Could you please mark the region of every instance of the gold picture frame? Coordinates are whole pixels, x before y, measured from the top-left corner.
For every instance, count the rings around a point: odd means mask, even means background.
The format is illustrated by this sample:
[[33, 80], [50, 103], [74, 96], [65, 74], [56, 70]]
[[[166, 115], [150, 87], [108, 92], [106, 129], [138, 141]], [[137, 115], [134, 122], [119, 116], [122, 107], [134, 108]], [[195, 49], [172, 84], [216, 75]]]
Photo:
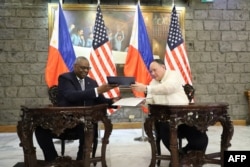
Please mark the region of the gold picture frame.
[[[122, 75], [123, 71], [123, 66], [127, 52], [127, 47], [129, 46], [132, 29], [133, 24], [136, 5], [100, 5], [103, 14], [103, 18], [109, 34], [114, 35], [109, 39], [113, 39], [118, 32], [123, 32], [124, 37], [122, 43], [121, 47], [119, 49], [115, 48], [112, 41], [111, 42], [113, 56], [118, 68], [118, 75]], [[143, 16], [152, 48], [153, 53], [155, 57], [163, 58], [165, 54], [166, 43], [169, 29], [170, 20], [171, 18], [172, 6], [141, 6], [140, 8]], [[84, 37], [86, 37], [94, 26], [96, 14], [97, 5], [75, 4], [63, 4], [62, 6], [64, 13], [68, 26], [73, 25], [84, 30]], [[49, 37], [49, 41], [53, 29], [54, 17], [58, 4], [53, 3], [49, 3], [48, 5]], [[176, 7], [183, 38], [185, 37], [184, 25], [185, 15], [185, 7]], [[84, 53], [88, 52], [90, 48], [78, 47], [74, 47], [77, 56]]]

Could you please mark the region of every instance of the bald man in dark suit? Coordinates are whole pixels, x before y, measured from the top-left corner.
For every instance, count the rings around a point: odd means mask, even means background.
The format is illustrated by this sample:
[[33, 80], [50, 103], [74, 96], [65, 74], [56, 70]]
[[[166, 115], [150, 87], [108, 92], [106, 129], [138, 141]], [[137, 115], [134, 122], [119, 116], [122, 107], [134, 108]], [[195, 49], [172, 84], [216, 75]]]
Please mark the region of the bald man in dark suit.
[[[74, 64], [74, 71], [72, 72], [65, 73], [59, 76], [58, 83], [58, 93], [57, 98], [58, 106], [88, 106], [106, 103], [110, 107], [115, 101], [120, 98], [108, 99], [103, 96], [103, 93], [108, 91], [112, 89], [118, 85], [113, 85], [105, 84], [98, 86], [97, 82], [87, 76], [90, 69], [89, 62], [86, 58], [81, 56], [77, 58]], [[35, 132], [38, 143], [43, 151], [44, 155], [46, 161], [51, 161], [55, 160], [58, 156], [52, 140], [54, 135], [48, 130], [38, 127]], [[71, 129], [66, 129], [66, 133], [70, 131], [79, 134], [79, 149], [77, 155], [77, 160], [82, 160], [83, 156], [84, 135], [83, 131], [84, 127], [84, 124], [78, 124], [75, 128]], [[94, 126], [95, 131], [94, 138], [97, 138], [98, 133], [97, 132], [97, 123]]]

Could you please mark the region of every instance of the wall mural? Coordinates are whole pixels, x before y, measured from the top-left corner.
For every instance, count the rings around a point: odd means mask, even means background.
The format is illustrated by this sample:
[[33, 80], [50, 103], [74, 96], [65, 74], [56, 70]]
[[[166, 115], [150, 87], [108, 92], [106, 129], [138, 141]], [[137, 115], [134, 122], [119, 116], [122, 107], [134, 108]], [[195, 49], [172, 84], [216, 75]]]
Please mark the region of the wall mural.
[[[101, 5], [101, 8], [105, 24], [107, 28], [110, 41], [112, 48], [112, 53], [114, 57], [114, 60], [117, 65], [118, 74], [122, 75], [123, 71], [123, 65], [125, 61], [132, 31], [133, 24], [136, 5]], [[88, 56], [90, 51], [96, 14], [96, 5], [68, 4], [64, 4], [62, 7], [65, 15], [74, 48], [77, 56], [81, 55]], [[141, 6], [141, 10], [143, 15], [152, 48], [153, 53], [155, 57], [163, 58], [165, 54], [166, 41], [168, 34], [172, 8], [171, 6], [162, 7], [156, 6]], [[51, 35], [53, 28], [55, 9], [56, 11], [58, 4], [50, 3], [48, 5], [49, 33], [49, 40]], [[185, 7], [176, 7], [177, 11], [183, 36], [185, 38], [184, 29], [184, 23]], [[74, 40], [77, 36], [81, 36], [81, 40]]]

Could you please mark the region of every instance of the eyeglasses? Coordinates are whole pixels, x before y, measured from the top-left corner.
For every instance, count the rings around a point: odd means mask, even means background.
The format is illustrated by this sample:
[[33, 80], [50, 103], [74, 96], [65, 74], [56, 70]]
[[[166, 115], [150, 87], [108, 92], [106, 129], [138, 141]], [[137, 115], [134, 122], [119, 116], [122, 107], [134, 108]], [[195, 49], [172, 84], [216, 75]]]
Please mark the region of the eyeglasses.
[[77, 64], [81, 70], [90, 70], [91, 68], [92, 67], [83, 66], [79, 66], [81, 65]]

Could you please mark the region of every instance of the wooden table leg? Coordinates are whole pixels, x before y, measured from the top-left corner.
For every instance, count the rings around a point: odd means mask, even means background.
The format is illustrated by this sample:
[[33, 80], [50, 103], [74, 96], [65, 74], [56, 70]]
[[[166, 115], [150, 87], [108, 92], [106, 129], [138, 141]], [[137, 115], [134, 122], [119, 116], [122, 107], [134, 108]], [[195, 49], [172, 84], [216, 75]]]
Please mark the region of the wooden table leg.
[[148, 137], [148, 142], [150, 143], [151, 147], [151, 161], [149, 167], [155, 167], [156, 163], [156, 147], [154, 137], [152, 132], [153, 128], [152, 130], [153, 123], [154, 121], [150, 118], [146, 118], [144, 125], [144, 128], [146, 133]]
[[179, 167], [179, 157], [178, 148], [177, 133], [177, 126], [175, 122], [175, 118], [174, 118], [170, 120], [170, 143], [171, 159], [171, 163], [172, 167]]
[[245, 94], [247, 98], [248, 102], [248, 117], [246, 121], [247, 125], [250, 125], [250, 90], [246, 91], [245, 90]]
[[109, 138], [111, 134], [113, 127], [112, 122], [111, 124], [111, 120], [106, 117], [104, 117], [103, 116], [102, 121], [104, 125], [104, 136], [102, 141], [101, 154], [101, 159], [102, 167], [107, 167], [106, 160], [106, 147], [109, 142]]
[[85, 124], [85, 130], [84, 134], [85, 132], [84, 149], [83, 155], [84, 157], [83, 156], [84, 163], [84, 167], [90, 167], [90, 154], [92, 150], [93, 134], [93, 128], [94, 126], [91, 120], [86, 119]]
[[222, 116], [220, 120], [221, 126], [222, 124], [223, 129], [221, 137], [221, 166], [223, 167], [224, 165], [224, 151], [228, 150], [228, 147], [232, 146], [231, 145], [230, 141], [231, 141], [234, 131], [234, 128], [231, 120], [230, 119], [229, 115], [227, 114], [226, 114]]
[[19, 121], [17, 127], [17, 133], [20, 140], [20, 145], [23, 149], [24, 155], [24, 161], [25, 167], [32, 167], [37, 166], [37, 161], [35, 148], [33, 144], [33, 131], [31, 126], [30, 123], [25, 124], [25, 126], [24, 127], [23, 121]]

